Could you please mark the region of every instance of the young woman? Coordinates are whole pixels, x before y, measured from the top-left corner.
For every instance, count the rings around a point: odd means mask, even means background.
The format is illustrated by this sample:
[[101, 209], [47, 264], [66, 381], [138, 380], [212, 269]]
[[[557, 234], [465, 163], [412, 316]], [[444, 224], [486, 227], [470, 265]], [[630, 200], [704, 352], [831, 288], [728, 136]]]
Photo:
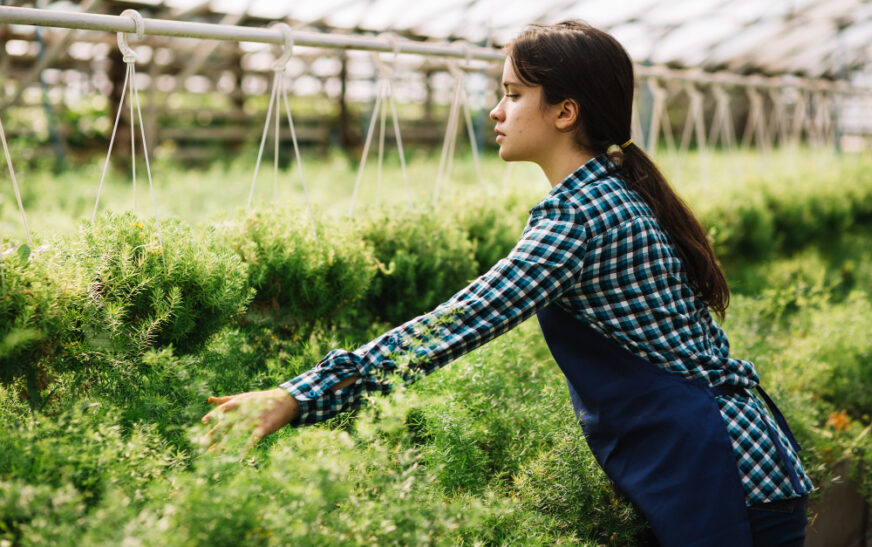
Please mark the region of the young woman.
[[[503, 333], [536, 313], [548, 346], [567, 379], [571, 399], [593, 453], [611, 480], [645, 514], [660, 544], [673, 546], [802, 545], [805, 535], [807, 493], [813, 489], [796, 453], [800, 449], [779, 411], [759, 388], [774, 417], [751, 391], [760, 383], [752, 363], [730, 357], [727, 339], [709, 312], [724, 316], [730, 293], [703, 229], [645, 153], [629, 139], [634, 83], [633, 65], [622, 46], [608, 34], [580, 22], [570, 21], [529, 28], [508, 46], [503, 75], [504, 96], [492, 112], [502, 160], [537, 162], [553, 188], [532, 210], [521, 239], [508, 256], [432, 312], [409, 321], [356, 350], [334, 350], [309, 371], [273, 390], [210, 398], [218, 407], [204, 417], [204, 422], [250, 398], [268, 403], [252, 436], [259, 439], [288, 423], [305, 424], [321, 421], [359, 403], [363, 390], [388, 390], [373, 372], [398, 369], [391, 356], [404, 351], [413, 352], [412, 369], [426, 374]], [[433, 336], [418, 335], [429, 328]]]

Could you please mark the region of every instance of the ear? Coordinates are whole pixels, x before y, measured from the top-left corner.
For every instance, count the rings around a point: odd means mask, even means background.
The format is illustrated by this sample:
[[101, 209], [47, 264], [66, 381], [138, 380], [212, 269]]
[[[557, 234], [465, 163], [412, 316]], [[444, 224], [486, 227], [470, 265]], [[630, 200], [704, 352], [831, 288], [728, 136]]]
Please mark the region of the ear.
[[557, 115], [554, 123], [557, 129], [563, 131], [567, 130], [575, 124], [579, 115], [579, 106], [576, 100], [570, 99], [565, 99], [554, 107], [557, 108]]

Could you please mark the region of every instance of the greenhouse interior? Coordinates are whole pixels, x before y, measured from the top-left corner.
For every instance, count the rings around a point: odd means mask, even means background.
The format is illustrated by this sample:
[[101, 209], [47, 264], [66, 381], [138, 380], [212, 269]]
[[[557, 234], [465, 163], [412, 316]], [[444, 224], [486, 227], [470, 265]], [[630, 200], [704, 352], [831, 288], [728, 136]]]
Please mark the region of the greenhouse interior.
[[[872, 0], [502, 0], [326, 0], [281, 3], [262, 0], [0, 0], [0, 426], [0, 545], [690, 545], [696, 519], [719, 531], [698, 545], [770, 545], [756, 529], [756, 505], [801, 500], [802, 536], [795, 545], [850, 547], [872, 545], [872, 55]], [[706, 384], [723, 418], [739, 397], [757, 422], [734, 418], [726, 447], [739, 458], [740, 541], [727, 540], [725, 516], [707, 506], [649, 497], [679, 464], [673, 463], [631, 486], [616, 462], [619, 456], [644, 467], [667, 447], [691, 461], [667, 435], [631, 433], [606, 457], [587, 412], [611, 387], [580, 388], [557, 348], [546, 310], [560, 307], [601, 340], [690, 382], [747, 367], [740, 395]], [[640, 204], [679, 273], [641, 272], [630, 261], [648, 255], [635, 244], [607, 246], [628, 224], [597, 234], [606, 216], [590, 198], [606, 188]], [[555, 46], [580, 35], [604, 37], [626, 66]], [[692, 317], [657, 300], [672, 282], [698, 310]], [[597, 280], [600, 252], [621, 254], [614, 277]], [[646, 320], [683, 338], [663, 353]], [[558, 106], [582, 122], [560, 131], [548, 120]], [[628, 278], [635, 297], [632, 303], [608, 299]], [[663, 517], [657, 506], [694, 509], [685, 520]], [[624, 131], [603, 137], [596, 124], [619, 118]], [[555, 158], [565, 144], [575, 156]]]

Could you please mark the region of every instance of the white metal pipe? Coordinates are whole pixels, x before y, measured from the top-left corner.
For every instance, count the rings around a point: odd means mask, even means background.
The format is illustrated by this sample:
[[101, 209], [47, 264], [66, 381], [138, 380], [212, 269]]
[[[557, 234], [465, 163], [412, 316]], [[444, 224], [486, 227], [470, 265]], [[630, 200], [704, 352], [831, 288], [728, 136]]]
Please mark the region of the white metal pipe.
[[[127, 17], [55, 10], [0, 6], [0, 23], [45, 26], [76, 29], [134, 33], [135, 29], [134, 21]], [[281, 45], [285, 43], [281, 31], [262, 28], [164, 20], [145, 18], [144, 34], [149, 35], [266, 43]], [[344, 49], [352, 49], [385, 52], [393, 52], [393, 45], [386, 40], [368, 37], [322, 33], [307, 31], [294, 31], [294, 45]], [[503, 61], [506, 55], [500, 50], [463, 44], [463, 48], [444, 44], [435, 44], [397, 39], [396, 43], [400, 52], [487, 61]]]
[[[812, 90], [837, 91], [860, 94], [872, 93], [868, 87], [853, 86], [845, 82], [798, 78], [793, 76], [766, 77], [759, 75], [746, 76], [724, 72], [711, 73], [695, 69], [679, 70], [661, 66], [635, 65], [637, 76], [704, 84], [718, 83], [761, 88], [797, 87]], [[45, 26], [76, 29], [118, 32], [135, 32], [134, 21], [128, 17], [55, 10], [0, 6], [0, 23]], [[154, 19], [145, 19], [145, 34], [150, 35], [267, 43], [280, 45], [285, 42], [281, 31], [262, 28]], [[438, 44], [398, 39], [396, 43], [400, 53], [406, 53], [486, 61], [502, 61], [505, 57], [503, 50], [474, 46], [463, 43], [462, 47], [445, 43]], [[321, 33], [308, 31], [294, 31], [294, 42], [298, 45], [327, 48], [393, 52], [393, 44], [387, 40], [371, 37]]]
[[770, 77], [759, 75], [744, 76], [727, 72], [707, 72], [697, 69], [673, 69], [661, 66], [635, 65], [634, 69], [637, 76], [648, 78], [654, 78], [666, 81], [675, 81], [702, 84], [723, 84], [764, 89], [769, 88], [795, 87], [811, 90], [868, 92], [868, 88], [856, 88], [843, 81], [834, 81], [802, 78], [790, 75]]

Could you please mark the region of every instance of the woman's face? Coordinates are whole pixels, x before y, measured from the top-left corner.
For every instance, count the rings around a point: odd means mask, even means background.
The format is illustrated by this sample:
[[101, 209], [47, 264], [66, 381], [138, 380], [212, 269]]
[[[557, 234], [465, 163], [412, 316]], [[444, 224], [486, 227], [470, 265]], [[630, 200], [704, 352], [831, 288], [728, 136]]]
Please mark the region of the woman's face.
[[538, 163], [547, 156], [547, 152], [553, 148], [554, 140], [558, 132], [551, 118], [554, 108], [550, 106], [542, 109], [542, 86], [525, 86], [515, 74], [511, 60], [508, 56], [504, 65], [502, 81], [505, 95], [489, 114], [496, 123], [495, 130], [497, 134], [496, 141], [500, 146], [499, 155], [505, 161], [532, 161]]

